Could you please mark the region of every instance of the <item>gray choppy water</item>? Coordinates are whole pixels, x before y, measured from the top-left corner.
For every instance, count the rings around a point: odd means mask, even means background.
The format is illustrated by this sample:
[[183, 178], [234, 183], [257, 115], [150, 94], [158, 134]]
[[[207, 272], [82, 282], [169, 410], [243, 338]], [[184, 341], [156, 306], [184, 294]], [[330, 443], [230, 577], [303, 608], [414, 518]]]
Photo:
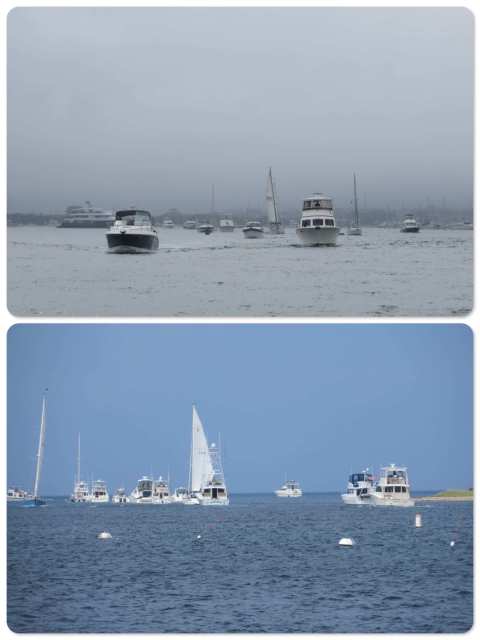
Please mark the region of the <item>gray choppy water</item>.
[[339, 236], [339, 246], [332, 248], [308, 248], [298, 246], [294, 229], [287, 229], [285, 236], [270, 236], [257, 240], [246, 240], [239, 229], [231, 234], [216, 232], [209, 236], [182, 229], [159, 229], [160, 249], [153, 255], [113, 255], [106, 252], [105, 231], [100, 229], [73, 230], [48, 227], [25, 226], [8, 228], [8, 306], [13, 315], [26, 316], [257, 316], [386, 316], [415, 315], [426, 316], [466, 314], [472, 307], [473, 283], [473, 231], [422, 229], [419, 234], [401, 234], [398, 229], [365, 228], [363, 237]]
[[[74, 505], [62, 499], [51, 500], [45, 508], [26, 509], [16, 505], [8, 507], [8, 624], [13, 631], [25, 632], [464, 632], [471, 627], [473, 614], [472, 503], [433, 503], [411, 508], [344, 507], [338, 495], [310, 494], [299, 500], [280, 500], [269, 495], [234, 495], [230, 507]], [[350, 549], [337, 547], [340, 536], [352, 536], [358, 544]], [[95, 538], [104, 528], [112, 533], [113, 540], [101, 541]], [[423, 514], [423, 529], [414, 529], [415, 511]]]

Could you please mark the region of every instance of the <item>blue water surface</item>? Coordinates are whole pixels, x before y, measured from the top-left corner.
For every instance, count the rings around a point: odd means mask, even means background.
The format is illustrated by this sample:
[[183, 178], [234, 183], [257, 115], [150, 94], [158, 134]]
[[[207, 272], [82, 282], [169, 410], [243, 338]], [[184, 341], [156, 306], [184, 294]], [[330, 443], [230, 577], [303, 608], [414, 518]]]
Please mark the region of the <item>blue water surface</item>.
[[[344, 506], [338, 494], [308, 494], [300, 499], [291, 500], [259, 495], [232, 495], [229, 508], [174, 505], [75, 505], [62, 498], [49, 499], [46, 506], [28, 510], [15, 503], [8, 506], [8, 625], [15, 632], [345, 632], [462, 632], [471, 628], [473, 616], [473, 567], [472, 502], [419, 503], [415, 508]], [[338, 547], [338, 540], [346, 535], [356, 540], [353, 548]], [[107, 529], [112, 535], [112, 540], [97, 540], [98, 533]], [[423, 528], [414, 528], [415, 513], [422, 513]]]

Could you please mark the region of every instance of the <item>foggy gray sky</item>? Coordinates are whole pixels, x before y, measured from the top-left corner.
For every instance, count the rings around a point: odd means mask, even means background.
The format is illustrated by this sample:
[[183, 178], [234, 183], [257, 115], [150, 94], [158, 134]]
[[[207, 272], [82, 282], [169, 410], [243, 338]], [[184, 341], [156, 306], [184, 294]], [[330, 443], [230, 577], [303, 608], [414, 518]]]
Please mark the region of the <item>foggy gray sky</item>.
[[473, 17], [466, 9], [295, 9], [164, 9], [14, 9], [8, 17], [8, 211], [61, 211], [68, 205], [89, 199], [103, 207], [143, 206], [159, 212], [173, 206], [192, 213], [210, 210], [210, 185], [215, 182], [218, 211], [263, 205], [266, 168], [272, 166], [282, 209], [298, 209], [304, 194], [320, 190], [334, 197], [337, 206], [346, 206], [351, 199], [353, 170], [358, 174], [360, 202], [366, 192], [368, 206], [413, 206], [445, 197], [447, 205], [472, 205], [473, 109]]

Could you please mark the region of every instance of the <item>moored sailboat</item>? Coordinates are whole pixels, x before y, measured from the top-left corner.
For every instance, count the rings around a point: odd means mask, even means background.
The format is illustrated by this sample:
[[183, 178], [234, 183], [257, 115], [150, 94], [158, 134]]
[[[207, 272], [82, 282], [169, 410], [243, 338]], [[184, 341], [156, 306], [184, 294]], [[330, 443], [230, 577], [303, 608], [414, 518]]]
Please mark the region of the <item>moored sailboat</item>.
[[46, 504], [44, 500], [41, 499], [39, 493], [41, 472], [43, 460], [45, 443], [46, 419], [46, 392], [43, 397], [41, 418], [39, 440], [37, 454], [35, 478], [33, 494], [33, 498], [24, 502], [23, 506], [28, 507], [33, 507], [42, 506]]
[[267, 179], [266, 202], [267, 217], [268, 219], [270, 231], [273, 234], [283, 234], [284, 232], [283, 226], [281, 222], [277, 206], [271, 168], [269, 168]]
[[[196, 499], [201, 505], [229, 505], [229, 500], [224, 478], [220, 450], [213, 443], [209, 448], [203, 426], [195, 407], [193, 405], [192, 428], [192, 438], [190, 470], [189, 492], [192, 499]], [[195, 504], [195, 502], [188, 502], [184, 501], [184, 504]]]
[[353, 176], [354, 184], [354, 202], [353, 222], [347, 231], [348, 235], [354, 236], [358, 236], [362, 235], [362, 230], [359, 225], [358, 201], [357, 199], [356, 176], [354, 172]]

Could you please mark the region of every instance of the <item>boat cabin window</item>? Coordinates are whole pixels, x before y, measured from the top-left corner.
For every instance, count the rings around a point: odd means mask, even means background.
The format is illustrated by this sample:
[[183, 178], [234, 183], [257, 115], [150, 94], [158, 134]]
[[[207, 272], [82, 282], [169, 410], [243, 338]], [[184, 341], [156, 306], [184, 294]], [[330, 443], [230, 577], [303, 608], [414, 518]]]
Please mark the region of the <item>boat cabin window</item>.
[[325, 221], [325, 225], [328, 226], [334, 226], [334, 220], [330, 219], [326, 219]]
[[402, 486], [401, 489], [403, 493], [406, 493], [407, 490], [405, 486]]
[[311, 220], [309, 219], [305, 219], [307, 220], [302, 220], [302, 227], [307, 227], [311, 226]]
[[401, 493], [401, 491], [403, 487], [397, 486], [395, 486], [395, 492], [397, 493]]
[[129, 210], [125, 211], [118, 211], [116, 214], [116, 221], [120, 221], [120, 223], [128, 225], [146, 225], [151, 224], [151, 217], [149, 212], [140, 210]]
[[324, 220], [320, 218], [316, 218], [314, 219], [313, 220], [313, 226], [323, 226], [324, 222]]
[[390, 486], [386, 486], [385, 488], [385, 492], [393, 492], [394, 487]]
[[382, 492], [382, 488], [381, 486], [377, 486], [376, 488], [376, 492]]

